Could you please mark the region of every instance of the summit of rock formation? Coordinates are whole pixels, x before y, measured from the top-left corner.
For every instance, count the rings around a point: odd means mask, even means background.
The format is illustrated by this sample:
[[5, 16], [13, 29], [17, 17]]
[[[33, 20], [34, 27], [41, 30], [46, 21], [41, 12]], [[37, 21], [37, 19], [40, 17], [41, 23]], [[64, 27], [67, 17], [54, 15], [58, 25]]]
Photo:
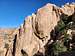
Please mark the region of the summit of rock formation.
[[[46, 48], [45, 48], [47, 45], [48, 43], [49, 45], [52, 44], [54, 41], [52, 35], [51, 37], [51, 32], [56, 29], [55, 28], [58, 24], [58, 23], [61, 19], [62, 17], [63, 19], [63, 15], [67, 15], [67, 17], [71, 17], [74, 22], [75, 22], [75, 4], [67, 4], [63, 5], [65, 6], [59, 7], [53, 4], [47, 3], [49, 4], [47, 4], [44, 6], [38, 9], [36, 13], [32, 13], [32, 15], [26, 17], [23, 23], [24, 24], [19, 25], [21, 26], [15, 29], [0, 29], [0, 33], [3, 33], [1, 34], [0, 35], [0, 56], [38, 56], [40, 55], [36, 55], [34, 54], [41, 53], [46, 56], [49, 56], [45, 54], [46, 50]], [[73, 29], [72, 31], [74, 32]], [[7, 35], [4, 35], [5, 34]]]

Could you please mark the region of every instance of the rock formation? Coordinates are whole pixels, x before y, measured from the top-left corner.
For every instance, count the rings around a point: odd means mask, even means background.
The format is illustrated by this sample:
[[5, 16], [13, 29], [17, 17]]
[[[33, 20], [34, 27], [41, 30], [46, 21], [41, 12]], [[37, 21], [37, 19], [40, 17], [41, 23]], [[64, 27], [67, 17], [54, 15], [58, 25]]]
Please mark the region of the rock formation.
[[[4, 37], [5, 36], [0, 35], [0, 56], [32, 56], [38, 53], [43, 53], [41, 54], [45, 55], [45, 47], [48, 42], [51, 44], [53, 41], [51, 35], [50, 35], [52, 30], [54, 30], [54, 29], [57, 25], [61, 18], [61, 15], [64, 14], [69, 16], [73, 15], [75, 15], [74, 12], [75, 14], [75, 4], [71, 4], [67, 5], [67, 4], [62, 7], [61, 8], [56, 6], [56, 5], [48, 3], [49, 4], [47, 4], [41, 8], [39, 9], [38, 10], [35, 15], [35, 13], [31, 13], [33, 14], [31, 16], [27, 16], [25, 19], [23, 24], [21, 24], [21, 26], [13, 30], [9, 31], [6, 32], [7, 29], [2, 31], [1, 29], [0, 32], [6, 33], [4, 32], [8, 33], [7, 34], [5, 38], [7, 39], [4, 39]], [[74, 17], [75, 16], [73, 16], [73, 20], [75, 20]]]

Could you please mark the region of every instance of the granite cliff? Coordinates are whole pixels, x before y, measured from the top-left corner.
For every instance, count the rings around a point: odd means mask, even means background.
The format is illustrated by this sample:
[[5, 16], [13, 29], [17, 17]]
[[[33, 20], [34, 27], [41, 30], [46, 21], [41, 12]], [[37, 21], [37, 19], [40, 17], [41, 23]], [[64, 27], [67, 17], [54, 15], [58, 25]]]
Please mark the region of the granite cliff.
[[[2, 34], [0, 34], [0, 56], [51, 56], [51, 54], [49, 53], [53, 52], [48, 50], [52, 48], [48, 46], [52, 45], [52, 43], [56, 42], [56, 44], [59, 40], [59, 44], [64, 41], [63, 40], [64, 37], [63, 37], [65, 33], [64, 34], [60, 34], [60, 32], [57, 32], [56, 34], [57, 29], [56, 31], [56, 27], [58, 30], [59, 28], [55, 26], [58, 26], [58, 22], [61, 22], [59, 21], [63, 20], [66, 26], [69, 22], [69, 24], [72, 23], [73, 23], [73, 25], [71, 28], [67, 28], [66, 30], [67, 32], [66, 34], [70, 35], [75, 36], [75, 28], [74, 30], [75, 26], [75, 4], [71, 3], [73, 4], [65, 4], [64, 6], [60, 7], [57, 6], [53, 4], [47, 3], [49, 4], [47, 4], [44, 6], [38, 9], [36, 13], [32, 13], [32, 15], [26, 17], [23, 23], [22, 25], [21, 23], [21, 26], [15, 29], [0, 29], [0, 33], [4, 33]], [[71, 18], [66, 20], [65, 20], [61, 19], [63, 18], [66, 17], [65, 19], [67, 18]], [[67, 51], [66, 48], [67, 48], [65, 45], [65, 50], [64, 48], [63, 52]], [[63, 27], [63, 26], [60, 25], [60, 27]], [[68, 22], [68, 23], [66, 22], [67, 20]], [[64, 29], [65, 29], [65, 25], [64, 27]], [[69, 38], [72, 39], [72, 38], [73, 37]], [[54, 54], [57, 55], [57, 54], [58, 53]], [[71, 43], [70, 45], [72, 45]]]

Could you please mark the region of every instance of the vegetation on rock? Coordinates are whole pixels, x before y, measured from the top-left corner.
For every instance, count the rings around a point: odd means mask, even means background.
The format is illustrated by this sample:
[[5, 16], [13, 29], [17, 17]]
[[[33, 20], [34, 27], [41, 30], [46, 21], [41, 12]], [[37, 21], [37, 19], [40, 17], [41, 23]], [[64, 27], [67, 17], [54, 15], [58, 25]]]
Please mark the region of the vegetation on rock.
[[60, 53], [67, 52], [71, 52], [74, 48], [75, 45], [72, 45], [75, 43], [72, 43], [73, 41], [72, 37], [73, 38], [72, 32], [74, 28], [73, 28], [75, 25], [75, 23], [73, 19], [72, 21], [73, 18], [72, 17], [73, 15], [70, 16], [63, 14], [62, 15], [59, 22], [58, 23], [54, 30], [51, 34], [51, 35], [53, 38], [54, 42], [52, 47], [51, 56], [55, 55], [53, 56], [59, 56]]

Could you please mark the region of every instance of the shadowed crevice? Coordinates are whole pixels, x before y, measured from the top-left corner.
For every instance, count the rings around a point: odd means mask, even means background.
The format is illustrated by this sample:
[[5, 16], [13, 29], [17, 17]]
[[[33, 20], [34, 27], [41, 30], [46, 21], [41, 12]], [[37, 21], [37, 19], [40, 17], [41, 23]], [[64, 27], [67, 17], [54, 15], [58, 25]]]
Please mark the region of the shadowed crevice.
[[15, 56], [16, 50], [16, 45], [17, 35], [16, 33], [13, 45], [13, 50], [12, 55]]
[[23, 56], [28, 56], [28, 55], [22, 48], [21, 52]]

